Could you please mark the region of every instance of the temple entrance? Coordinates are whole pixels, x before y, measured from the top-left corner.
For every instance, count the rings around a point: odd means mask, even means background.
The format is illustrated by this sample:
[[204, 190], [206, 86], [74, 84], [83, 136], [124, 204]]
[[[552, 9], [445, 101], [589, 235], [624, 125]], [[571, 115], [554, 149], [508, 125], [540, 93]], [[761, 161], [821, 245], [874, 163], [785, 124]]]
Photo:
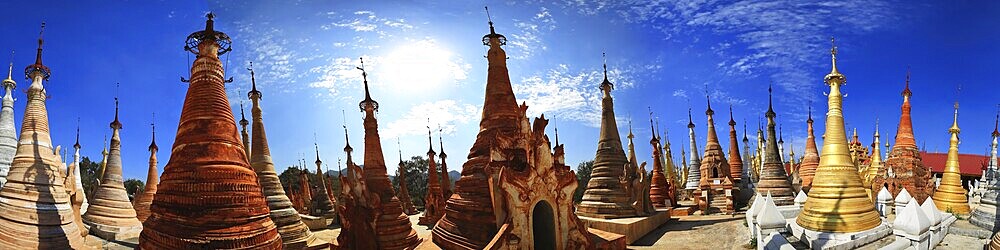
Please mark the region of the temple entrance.
[[534, 242], [534, 249], [543, 250], [556, 249], [555, 228], [554, 221], [555, 221], [552, 207], [545, 201], [539, 201], [533, 209], [532, 218], [532, 231]]

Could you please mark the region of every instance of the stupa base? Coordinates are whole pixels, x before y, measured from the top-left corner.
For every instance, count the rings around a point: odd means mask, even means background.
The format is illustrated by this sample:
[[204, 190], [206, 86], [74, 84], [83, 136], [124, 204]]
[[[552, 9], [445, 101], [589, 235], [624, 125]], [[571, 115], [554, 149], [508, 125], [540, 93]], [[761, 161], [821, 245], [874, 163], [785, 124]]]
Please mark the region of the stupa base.
[[143, 228], [141, 224], [139, 225], [128, 227], [107, 226], [105, 225], [84, 223], [89, 227], [89, 233], [96, 236], [109, 241], [121, 241], [127, 239], [138, 238]]
[[997, 207], [991, 204], [987, 203], [982, 203], [974, 209], [971, 213], [969, 217], [969, 222], [972, 224], [984, 229], [992, 231], [994, 229], [997, 217]]
[[879, 225], [871, 229], [857, 232], [847, 233], [835, 233], [815, 231], [803, 228], [793, 221], [790, 222], [788, 226], [791, 230], [792, 234], [812, 249], [821, 249], [842, 250], [855, 249], [870, 243], [881, 239], [893, 233], [887, 221], [883, 220]]
[[310, 231], [315, 231], [325, 229], [328, 227], [327, 219], [322, 217], [313, 216], [305, 214], [300, 214], [300, 217], [303, 223], [308, 227]]
[[582, 216], [577, 217], [589, 228], [624, 235], [626, 244], [630, 244], [657, 228], [671, 219], [671, 208], [665, 209], [658, 209], [651, 215], [643, 217], [637, 217], [610, 219], [595, 218]]

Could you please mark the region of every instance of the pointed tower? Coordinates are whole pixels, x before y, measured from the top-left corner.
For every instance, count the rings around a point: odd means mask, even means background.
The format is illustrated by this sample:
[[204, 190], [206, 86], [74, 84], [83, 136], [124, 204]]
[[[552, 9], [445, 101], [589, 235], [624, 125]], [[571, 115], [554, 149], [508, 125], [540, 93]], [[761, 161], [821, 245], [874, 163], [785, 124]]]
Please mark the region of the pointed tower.
[[11, 166], [11, 163], [16, 152], [18, 142], [17, 141], [14, 120], [13, 106], [14, 102], [12, 93], [16, 86], [16, 82], [12, 78], [12, 73], [13, 63], [11, 59], [8, 73], [8, 77], [1, 82], [4, 89], [4, 95], [2, 99], [2, 108], [0, 108], [0, 189], [4, 186], [7, 181], [7, 176]]
[[156, 154], [158, 151], [158, 147], [155, 142], [155, 123], [151, 123], [152, 131], [151, 143], [148, 148], [149, 152], [150, 152], [149, 163], [146, 182], [143, 192], [137, 194], [133, 202], [133, 206], [135, 209], [137, 217], [140, 222], [144, 222], [150, 215], [150, 206], [157, 190], [157, 186], [159, 182], [157, 161]]
[[442, 193], [442, 189], [440, 183], [439, 173], [437, 169], [435, 159], [436, 153], [433, 149], [431, 131], [428, 125], [428, 133], [429, 149], [427, 153], [428, 159], [428, 173], [427, 190], [425, 198], [425, 209], [423, 215], [419, 218], [418, 225], [426, 225], [431, 226], [437, 223], [437, 221], [444, 215], [445, 200]]
[[686, 179], [685, 189], [692, 190], [698, 189], [703, 173], [701, 173], [701, 159], [698, 153], [697, 143], [696, 145], [695, 126], [692, 117], [690, 107], [689, 110], [689, 124], [686, 126], [689, 128], [690, 156], [689, 162], [688, 164], [689, 172]]
[[[740, 154], [738, 137], [736, 129], [736, 123], [733, 117], [732, 107], [730, 104], [730, 120], [728, 124], [730, 127], [729, 138], [730, 136], [729, 154], [730, 158], [728, 160], [729, 170], [729, 174], [732, 179], [734, 183], [742, 183], [743, 161]], [[741, 189], [746, 187], [739, 186], [740, 190]]]
[[940, 184], [933, 195], [934, 204], [942, 211], [958, 215], [966, 215], [970, 213], [970, 208], [966, 191], [963, 187], [960, 172], [960, 168], [958, 158], [958, 149], [960, 128], [957, 123], [959, 104], [955, 102], [954, 120], [952, 125], [948, 130], [951, 135], [947, 161], [942, 176]]
[[139, 247], [145, 249], [232, 248], [278, 249], [283, 246], [274, 222], [269, 217], [269, 211], [255, 172], [248, 162], [224, 88], [224, 70], [218, 56], [231, 50], [229, 36], [214, 29], [214, 14], [208, 13], [205, 30], [192, 33], [187, 39], [185, 49], [197, 55], [191, 69], [191, 77], [169, 161], [164, 167], [157, 193], [151, 206], [152, 215], [144, 222], [144, 228], [139, 241]]
[[832, 59], [832, 71], [824, 79], [830, 90], [828, 96], [828, 106], [824, 143], [820, 164], [816, 170], [813, 183], [806, 202], [796, 220], [796, 224], [808, 230], [830, 233], [846, 233], [864, 231], [880, 225], [881, 221], [879, 215], [875, 210], [873, 203], [868, 198], [855, 166], [851, 161], [850, 154], [847, 148], [847, 138], [844, 127], [844, 121], [842, 105], [843, 99], [840, 88], [846, 81], [846, 77], [838, 71], [836, 65], [836, 46], [831, 49]]
[[250, 149], [250, 139], [247, 131], [247, 127], [249, 123], [245, 118], [244, 111], [243, 102], [241, 99], [240, 103], [241, 119], [238, 124], [241, 126], [241, 138], [243, 145], [248, 161], [249, 161], [251, 147]]
[[333, 204], [326, 190], [323, 171], [322, 170], [322, 162], [319, 155], [318, 143], [314, 143], [316, 154], [316, 180], [320, 182], [312, 199], [310, 215], [317, 216], [329, 219], [333, 218], [337, 215]]
[[82, 217], [82, 221], [89, 226], [91, 233], [110, 241], [128, 239], [137, 237], [142, 230], [142, 223], [138, 219], [124, 186], [124, 182], [122, 174], [121, 143], [119, 132], [122, 126], [118, 118], [118, 98], [115, 97], [115, 119], [110, 125], [112, 130], [107, 167], [99, 186], [95, 190], [91, 204], [87, 211]]
[[495, 32], [492, 22], [490, 22], [490, 33], [482, 37], [483, 44], [490, 47], [487, 53], [488, 67], [484, 103], [479, 132], [468, 156], [468, 160], [463, 164], [461, 177], [456, 181], [453, 195], [447, 200], [445, 215], [433, 229], [433, 243], [444, 249], [482, 249], [490, 242], [497, 231], [496, 213], [490, 191], [489, 180], [491, 174], [505, 168], [508, 164], [494, 161], [489, 150], [502, 137], [510, 136], [520, 129], [519, 116], [521, 112], [513, 93], [506, 63], [506, 54], [501, 46], [506, 44], [506, 37]]
[[89, 206], [82, 184], [82, 179], [80, 173], [80, 156], [79, 152], [81, 147], [79, 143], [79, 125], [78, 123], [76, 141], [74, 145], [74, 152], [73, 161], [68, 172], [71, 175], [66, 179], [68, 184], [71, 180], [73, 185], [66, 185], [71, 201], [75, 223], [80, 229], [80, 235], [84, 237], [89, 234], [89, 230], [83, 225], [82, 216], [87, 210]]
[[869, 158], [869, 165], [864, 173], [862, 174], [863, 180], [869, 192], [870, 197], [874, 202], [876, 196], [885, 185], [885, 180], [887, 176], [887, 172], [883, 162], [880, 147], [880, 136], [878, 126], [878, 121], [876, 120], [875, 132], [873, 138], [873, 143], [872, 152]]
[[784, 143], [782, 133], [781, 125], [778, 125], [778, 143], [779, 161], [783, 164], [787, 162], [787, 160], [785, 157], [785, 152], [783, 145]]
[[819, 153], [816, 144], [816, 140], [814, 135], [813, 122], [814, 122], [811, 116], [811, 107], [810, 105], [807, 122], [807, 133], [805, 150], [802, 161], [800, 165], [799, 172], [800, 177], [802, 180], [801, 188], [806, 191], [810, 189], [814, 179], [816, 169], [819, 165], [820, 159]]
[[451, 183], [446, 161], [447, 155], [444, 151], [443, 144], [443, 129], [439, 129], [439, 135], [440, 151], [439, 156], [441, 159], [441, 184], [443, 197], [442, 204], [450, 197], [452, 192]]
[[[651, 138], [650, 143], [653, 148], [651, 152], [654, 163], [652, 171], [652, 178], [649, 196], [652, 204], [655, 208], [664, 208], [672, 206], [676, 204], [676, 201], [672, 200], [669, 194], [670, 184], [665, 176], [662, 169], [663, 167], [659, 162], [661, 156], [659, 148], [659, 140], [655, 134]], [[631, 159], [634, 152], [634, 148], [632, 140], [634, 136], [631, 131], [631, 127], [630, 125], [628, 138], [629, 140], [629, 154]], [[651, 131], [655, 131], [652, 116], [650, 122]]]
[[[971, 214], [969, 221], [973, 224], [985, 229], [993, 231], [995, 227], [997, 218], [998, 194], [1000, 194], [1000, 181], [997, 180], [998, 152], [998, 141], [1000, 138], [1000, 111], [999, 109], [995, 121], [995, 130], [991, 133], [992, 141], [990, 155], [986, 172], [988, 181], [982, 184], [982, 197], [980, 203]], [[996, 240], [1000, 239], [995, 237]]]
[[742, 141], [743, 143], [743, 155], [742, 172], [743, 180], [741, 186], [751, 190], [743, 191], [747, 193], [747, 197], [746, 202], [749, 202], [749, 199], [755, 191], [749, 191], [755, 189], [753, 180], [753, 165], [752, 161], [753, 155], [750, 149], [750, 142], [747, 135], [746, 121], [744, 118], [744, 125], [743, 123], [744, 133]]
[[399, 149], [399, 154], [398, 173], [397, 175], [399, 186], [397, 194], [399, 200], [400, 200], [403, 210], [406, 215], [414, 215], [418, 213], [413, 204], [410, 195], [408, 191], [408, 183], [406, 178], [407, 174], [406, 166], [402, 158], [401, 148], [397, 137], [397, 146]]
[[252, 87], [247, 96], [252, 101], [251, 116], [253, 120], [251, 146], [250, 161], [259, 182], [270, 212], [268, 217], [275, 223], [285, 249], [303, 249], [314, 238], [308, 227], [303, 223], [299, 214], [294, 208], [290, 198], [286, 195], [275, 169], [271, 156], [262, 115], [262, 108], [260, 102], [262, 94], [256, 87], [254, 69], [251, 61], [250, 70]]
[[601, 126], [597, 150], [590, 179], [584, 192], [583, 198], [577, 210], [577, 215], [596, 218], [616, 218], [637, 216], [635, 211], [628, 202], [631, 195], [626, 193], [626, 187], [619, 181], [625, 174], [622, 167], [628, 163], [624, 150], [623, 150], [614, 112], [614, 105], [611, 93], [614, 85], [608, 80], [606, 62], [604, 68], [604, 80], [599, 86], [603, 94], [602, 101]]
[[[673, 202], [673, 206], [678, 206], [677, 199], [676, 193], [678, 188], [681, 184], [678, 179], [679, 175], [678, 172], [680, 171], [676, 165], [672, 157], [671, 143], [670, 142], [668, 134], [663, 141], [662, 139], [660, 143], [665, 143], [662, 148], [663, 149], [664, 165], [665, 170], [664, 171], [668, 189], [668, 198]], [[664, 133], [667, 134], [667, 132], [664, 128]]]
[[420, 240], [412, 228], [412, 224], [404, 213], [397, 197], [388, 178], [378, 130], [378, 123], [375, 115], [380, 105], [371, 98], [367, 77], [363, 64], [359, 69], [362, 71], [365, 93], [365, 99], [359, 103], [360, 109], [365, 114], [363, 124], [365, 130], [364, 153], [364, 176], [368, 191], [377, 197], [381, 206], [375, 208], [379, 217], [374, 219], [377, 236], [377, 242], [380, 249], [395, 249], [412, 248], [419, 244]]
[[[344, 132], [345, 136], [345, 146], [344, 151], [346, 155], [346, 173], [340, 175], [341, 185], [341, 199], [337, 206], [338, 213], [341, 217], [341, 231], [335, 242], [330, 243], [334, 249], [378, 249], [380, 244], [376, 231], [377, 225], [371, 222], [376, 220], [375, 214], [383, 208], [377, 206], [380, 198], [369, 190], [364, 177], [366, 169], [362, 169], [353, 162], [353, 149], [350, 145], [345, 116]], [[378, 233], [388, 233], [383, 230]]]
[[84, 248], [84, 239], [74, 221], [70, 198], [62, 181], [61, 171], [62, 165], [53, 149], [49, 131], [47, 112], [45, 103], [46, 97], [43, 82], [48, 80], [51, 70], [41, 62], [43, 40], [40, 33], [35, 62], [25, 68], [26, 78], [32, 80], [27, 92], [27, 98], [18, 149], [13, 159], [6, 183], [0, 193], [0, 243], [0, 249], [21, 249], [26, 248], [53, 249]]
[[733, 214], [735, 205], [733, 197], [733, 181], [730, 175], [731, 171], [723, 150], [719, 142], [714, 121], [714, 110], [711, 109], [710, 97], [706, 91], [707, 108], [706, 111], [707, 120], [706, 145], [700, 165], [702, 175], [697, 189], [694, 196], [699, 199], [697, 203], [702, 211], [709, 213], [716, 209], [725, 214]]
[[312, 186], [309, 181], [308, 171], [300, 164], [295, 168], [299, 170], [299, 195], [301, 195], [302, 205], [304, 211], [300, 211], [304, 214], [310, 214], [312, 210], [311, 208], [313, 196], [312, 195]]
[[769, 95], [769, 105], [765, 115], [767, 119], [767, 138], [765, 147], [762, 154], [763, 159], [760, 174], [760, 179], [757, 186], [757, 194], [770, 194], [773, 198], [775, 204], [780, 206], [793, 204], [795, 194], [784, 165], [781, 161], [775, 130], [776, 125], [774, 119], [776, 115], [772, 107], [772, 90], [770, 85], [768, 89]]
[[908, 69], [906, 77], [905, 87], [902, 93], [903, 99], [900, 120], [895, 138], [895, 142], [889, 156], [886, 160], [885, 164], [894, 174], [891, 181], [897, 185], [889, 185], [890, 191], [894, 196], [900, 192], [901, 188], [905, 188], [918, 203], [922, 203], [930, 194], [933, 189], [933, 182], [930, 171], [924, 165], [920, 155], [920, 151], [917, 146], [912, 125], [910, 97], [913, 95], [909, 88], [910, 82], [910, 73]]
[[851, 142], [849, 144], [849, 151], [859, 171], [863, 176], [863, 172], [866, 172], [870, 165], [870, 161], [869, 150], [859, 139], [857, 133], [857, 129], [855, 128], [853, 133]]
[[102, 154], [102, 159], [100, 163], [100, 167], [97, 178], [97, 183], [98, 185], [103, 178], [106, 168], [108, 157], [109, 152], [108, 151], [108, 145], [107, 134], [105, 134], [104, 142], [101, 154]]

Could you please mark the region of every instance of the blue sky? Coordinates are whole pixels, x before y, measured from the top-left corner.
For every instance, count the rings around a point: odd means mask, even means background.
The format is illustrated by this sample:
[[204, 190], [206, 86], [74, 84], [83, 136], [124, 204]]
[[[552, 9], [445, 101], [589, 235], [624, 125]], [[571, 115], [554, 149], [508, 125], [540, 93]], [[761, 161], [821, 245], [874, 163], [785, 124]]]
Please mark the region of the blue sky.
[[52, 69], [52, 78], [46, 85], [50, 123], [55, 144], [72, 146], [77, 117], [81, 117], [82, 155], [98, 158], [104, 135], [110, 132], [116, 81], [120, 83], [124, 173], [129, 178], [145, 178], [152, 113], [156, 112], [160, 166], [166, 165], [186, 87], [178, 78], [187, 76], [191, 58], [182, 49], [185, 36], [204, 27], [204, 13], [217, 12], [217, 28], [233, 37], [233, 52], [222, 58], [235, 82], [227, 86], [235, 114], [249, 87], [248, 61], [254, 61], [271, 148], [279, 171], [304, 156], [312, 167], [314, 138], [319, 140], [321, 157], [333, 170], [342, 153], [344, 112], [357, 158], [363, 155], [361, 117], [357, 104], [363, 97], [357, 58], [364, 56], [374, 98], [381, 103], [380, 130], [388, 163], [397, 161], [395, 137], [400, 138], [404, 156], [420, 155], [427, 150], [426, 126], [430, 117], [437, 148], [438, 127], [442, 127], [451, 168], [457, 171], [477, 133], [487, 66], [480, 39], [488, 30], [483, 5], [490, 5], [497, 32], [507, 36], [510, 74], [518, 100], [527, 102], [530, 114], [555, 118], [567, 150], [567, 162], [574, 165], [594, 156], [597, 141], [602, 54], [605, 50], [623, 137], [629, 117], [634, 120], [637, 155], [649, 161], [649, 115], [646, 107], [651, 107], [673, 144], [675, 154], [687, 143], [686, 110], [693, 107], [698, 144], [704, 146], [706, 88], [710, 92], [723, 145], [729, 144], [726, 106], [731, 103], [740, 128], [745, 118], [752, 133], [767, 106], [767, 83], [775, 83], [775, 106], [788, 150], [792, 144], [799, 155], [804, 147], [806, 108], [812, 102], [818, 135], [822, 133], [826, 108], [822, 78], [830, 70], [829, 37], [837, 37], [839, 69], [847, 76], [845, 108], [848, 129], [856, 128], [867, 145], [878, 117], [884, 142], [895, 134], [907, 66], [912, 67], [913, 115], [917, 140], [931, 151], [946, 151], [953, 101], [961, 102], [962, 153], [984, 154], [1000, 97], [993, 82], [1000, 34], [992, 25], [1000, 21], [1000, 3], [976, 1], [705, 1], [519, 1], [389, 2], [185, 1], [92, 3], [58, 2], [45, 4], [14, 2], [7, 9], [26, 10], [6, 13], [0, 50], [16, 50], [14, 78], [18, 82], [15, 109], [17, 127], [23, 114], [25, 80], [19, 71], [33, 60], [39, 22], [46, 21], [44, 63]]

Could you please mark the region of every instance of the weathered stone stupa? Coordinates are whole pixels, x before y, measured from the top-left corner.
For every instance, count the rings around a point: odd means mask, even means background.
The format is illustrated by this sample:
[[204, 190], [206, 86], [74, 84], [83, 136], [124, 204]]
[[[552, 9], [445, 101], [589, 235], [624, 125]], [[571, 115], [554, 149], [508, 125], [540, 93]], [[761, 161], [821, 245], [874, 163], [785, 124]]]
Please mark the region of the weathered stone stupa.
[[253, 121], [252, 130], [252, 141], [250, 161], [267, 202], [270, 211], [269, 215], [271, 220], [275, 223], [285, 249], [302, 249], [306, 247], [313, 236], [308, 227], [303, 223], [299, 214], [294, 208], [290, 200], [286, 195], [274, 167], [271, 156], [262, 115], [262, 109], [260, 103], [263, 94], [256, 88], [255, 77], [251, 62], [250, 70], [252, 87], [247, 96], [252, 101], [251, 116]]
[[691, 110], [689, 107], [689, 124], [686, 126], [689, 128], [690, 156], [688, 165], [689, 171], [686, 180], [685, 189], [693, 191], [693, 190], [698, 189], [703, 173], [701, 173], [701, 159], [699, 155], [699, 151], [697, 147], [693, 120], [691, 114]]
[[862, 174], [863, 181], [869, 193], [869, 197], [874, 201], [876, 196], [885, 185], [885, 179], [888, 177], [887, 172], [883, 162], [880, 147], [880, 135], [878, 129], [878, 124], [876, 121], [876, 126], [871, 156], [869, 158], [869, 163], [866, 169]]
[[281, 249], [282, 243], [274, 222], [269, 218], [269, 210], [255, 173], [248, 162], [224, 88], [224, 71], [218, 56], [231, 50], [229, 35], [214, 30], [214, 14], [209, 12], [205, 30], [192, 33], [188, 37], [185, 49], [197, 55], [191, 70], [191, 77], [169, 162], [165, 166], [157, 192], [151, 205], [152, 214], [144, 223], [144, 228], [139, 241], [139, 247], [143, 249], [179, 249], [202, 248], [227, 249], [243, 248], [252, 249]]
[[808, 198], [796, 220], [797, 225], [808, 230], [824, 233], [850, 233], [863, 231], [874, 228], [882, 223], [879, 215], [875, 210], [873, 202], [869, 199], [866, 193], [856, 167], [852, 161], [848, 147], [842, 107], [843, 99], [840, 88], [846, 82], [846, 78], [836, 68], [836, 46], [831, 50], [832, 58], [832, 70], [824, 79], [830, 90], [828, 96], [829, 109], [827, 115], [823, 150], [820, 163], [816, 170], [812, 186], [808, 194]]
[[336, 215], [336, 211], [325, 186], [322, 168], [322, 162], [319, 155], [318, 144], [314, 144], [316, 153], [316, 179], [319, 183], [312, 198], [311, 203], [310, 215], [326, 218], [334, 218]]
[[[659, 151], [659, 143], [654, 144], [653, 171], [647, 174], [645, 170], [646, 163], [639, 164], [635, 151], [633, 140], [634, 136], [632, 130], [631, 121], [629, 121], [628, 148], [628, 165], [624, 167], [625, 178], [623, 179], [626, 185], [626, 193], [630, 195], [629, 203], [636, 212], [637, 216], [647, 216], [656, 212], [651, 197], [653, 197], [651, 191], [653, 181], [660, 181], [662, 186], [666, 186], [668, 191], [670, 190], [665, 178], [655, 179], [657, 177], [647, 178], [648, 175], [658, 170], [662, 174], [663, 164], [662, 157], [654, 151]], [[668, 192], [666, 197], [663, 197], [666, 205], [675, 203], [669, 196]], [[556, 141], [557, 146], [559, 141]]]
[[[742, 183], [743, 161], [739, 149], [739, 144], [736, 128], [736, 123], [734, 119], [731, 104], [729, 109], [730, 117], [728, 124], [730, 126], [729, 135], [730, 140], [728, 166], [729, 164], [729, 175], [735, 184]], [[739, 189], [743, 189], [743, 186], [738, 186]]]
[[90, 232], [82, 220], [82, 216], [86, 211], [89, 206], [82, 184], [80, 173], [80, 166], [79, 162], [80, 156], [79, 152], [81, 147], [79, 143], [79, 126], [78, 124], [77, 131], [76, 141], [74, 145], [74, 156], [73, 161], [70, 165], [70, 169], [66, 172], [70, 174], [66, 179], [65, 184], [66, 190], [70, 197], [73, 210], [73, 214], [75, 223], [80, 229], [80, 235], [84, 237]]
[[437, 221], [445, 214], [445, 198], [443, 197], [442, 190], [440, 183], [439, 172], [438, 172], [435, 160], [436, 153], [433, 149], [431, 131], [428, 125], [428, 135], [429, 149], [427, 153], [428, 159], [428, 171], [427, 190], [424, 201], [425, 201], [425, 207], [423, 215], [419, 218], [418, 225], [426, 225], [431, 226], [437, 223]]
[[[969, 221], [973, 224], [991, 231], [996, 231], [995, 227], [997, 219], [998, 194], [1000, 194], [1000, 182], [995, 175], [988, 183], [982, 183], [984, 192], [980, 203], [971, 214]], [[1000, 125], [1000, 113], [998, 113], [995, 122], [995, 130], [991, 133], [992, 141], [988, 169], [987, 171], [995, 170], [998, 165], [998, 140], [1000, 140]]]
[[149, 162], [149, 167], [147, 173], [147, 177], [144, 189], [141, 193], [136, 194], [132, 204], [135, 209], [137, 218], [141, 222], [143, 222], [151, 215], [150, 206], [157, 190], [157, 186], [159, 182], [157, 161], [156, 154], [158, 151], [158, 147], [155, 142], [155, 124], [151, 124], [153, 133], [152, 131], [151, 143], [148, 148], [150, 153]]
[[[251, 148], [249, 135], [247, 131], [247, 127], [250, 123], [245, 118], [243, 102], [241, 99], [240, 104], [241, 120], [240, 118], [239, 124], [241, 127], [240, 134], [241, 132], [241, 141], [242, 141], [245, 153], [249, 157], [251, 153]], [[248, 157], [248, 162], [251, 161]]]
[[816, 168], [818, 167], [820, 160], [820, 156], [816, 144], [814, 133], [813, 122], [814, 122], [811, 116], [811, 107], [810, 105], [807, 122], [807, 133], [805, 150], [802, 161], [799, 168], [799, 175], [802, 180], [801, 186], [802, 190], [808, 191], [811, 187], [815, 174]]
[[26, 78], [32, 82], [28, 89], [24, 116], [18, 146], [4, 187], [0, 192], [0, 249], [22, 249], [26, 248], [43, 249], [82, 249], [84, 240], [78, 226], [73, 224], [74, 218], [70, 198], [66, 190], [61, 173], [62, 163], [52, 146], [49, 130], [47, 112], [45, 103], [46, 95], [42, 83], [50, 78], [51, 70], [41, 62], [43, 40], [40, 33], [35, 63], [25, 67]]
[[604, 68], [604, 81], [599, 85], [602, 92], [601, 125], [597, 149], [593, 164], [591, 176], [576, 214], [581, 216], [610, 219], [637, 216], [636, 212], [629, 203], [631, 194], [626, 193], [625, 184], [621, 180], [625, 175], [623, 166], [628, 163], [622, 144], [615, 117], [613, 100], [611, 93], [614, 85], [608, 80], [606, 62]]
[[664, 132], [664, 140], [660, 141], [664, 145], [662, 145], [665, 170], [664, 173], [668, 186], [668, 196], [671, 201], [673, 201], [673, 206], [678, 206], [677, 191], [682, 184], [679, 180], [679, 172], [681, 171], [676, 165], [672, 156], [671, 143], [666, 129]]
[[439, 157], [441, 160], [441, 187], [443, 196], [441, 209], [444, 208], [444, 202], [452, 195], [452, 190], [451, 183], [446, 161], [448, 155], [444, 152], [443, 143], [443, 129], [439, 129], [439, 136], [440, 150]]
[[365, 97], [359, 104], [360, 108], [365, 114], [363, 125], [365, 130], [364, 171], [365, 184], [367, 185], [367, 192], [371, 192], [373, 196], [379, 200], [376, 206], [371, 207], [379, 217], [373, 217], [368, 221], [373, 221], [377, 236], [378, 249], [397, 249], [412, 248], [419, 244], [421, 240], [417, 236], [408, 217], [404, 214], [399, 200], [396, 196], [387, 175], [378, 129], [378, 124], [375, 115], [379, 107], [378, 102], [374, 101], [371, 97], [367, 80], [367, 74], [363, 69], [363, 60], [362, 62], [362, 75], [364, 79]]
[[407, 215], [414, 215], [418, 213], [415, 207], [412, 202], [412, 199], [409, 193], [407, 185], [406, 176], [407, 176], [406, 167], [402, 158], [401, 147], [399, 147], [399, 142], [397, 138], [397, 144], [399, 148], [399, 155], [398, 172], [397, 176], [399, 185], [397, 195], [403, 209], [403, 212]]
[[119, 132], [122, 126], [118, 118], [118, 98], [115, 97], [115, 119], [110, 125], [112, 130], [107, 167], [99, 186], [95, 190], [91, 204], [87, 211], [82, 217], [82, 221], [89, 227], [92, 234], [108, 240], [123, 240], [137, 237], [142, 230], [142, 223], [137, 218], [136, 212], [132, 205], [124, 186], [124, 182], [122, 174], [123, 169], [121, 155], [121, 142]]
[[347, 170], [340, 175], [341, 185], [341, 199], [337, 206], [338, 212], [341, 216], [341, 232], [338, 236], [336, 242], [331, 244], [332, 249], [375, 249], [379, 248], [376, 233], [376, 228], [373, 222], [376, 211], [373, 210], [378, 202], [378, 197], [368, 190], [364, 177], [365, 170], [355, 164], [352, 155], [353, 149], [350, 145], [346, 125], [344, 125], [346, 162]]
[[300, 165], [296, 168], [299, 170], [299, 190], [298, 194], [301, 195], [302, 209], [301, 213], [306, 214], [311, 214], [312, 198], [312, 189], [309, 181], [308, 172], [304, 167]]
[[1, 82], [4, 89], [4, 95], [2, 99], [2, 108], [0, 108], [0, 189], [4, 186], [7, 181], [7, 176], [11, 166], [11, 163], [16, 152], [18, 143], [15, 129], [13, 107], [14, 101], [12, 93], [16, 86], [16, 82], [12, 78], [12, 74], [13, 62], [11, 62], [9, 68], [8, 77]]
[[731, 172], [730, 167], [718, 139], [714, 121], [714, 111], [711, 107], [710, 98], [706, 92], [707, 104], [706, 114], [707, 118], [707, 123], [706, 144], [700, 167], [701, 169], [702, 177], [699, 181], [698, 189], [694, 193], [700, 210], [709, 213], [711, 208], [717, 209], [721, 212], [727, 214], [732, 214], [735, 208], [734, 193], [734, 183], [730, 175]]
[[958, 149], [960, 128], [957, 123], [958, 115], [958, 102], [955, 103], [954, 120], [952, 125], [948, 130], [950, 134], [950, 144], [947, 159], [940, 184], [934, 193], [933, 198], [938, 209], [950, 213], [958, 215], [967, 215], [971, 211], [969, 204], [966, 190], [963, 188], [958, 157]]
[[[676, 201], [674, 201], [670, 195], [671, 184], [664, 175], [662, 165], [654, 163], [652, 171], [652, 179], [650, 185], [650, 190], [649, 197], [653, 206], [656, 208], [665, 208], [671, 206], [676, 205]], [[654, 134], [650, 141], [652, 148], [652, 153], [654, 161], [660, 159], [659, 140]], [[632, 140], [634, 136], [631, 131], [631, 125], [628, 136], [629, 140], [629, 147], [630, 155], [634, 152]], [[651, 117], [650, 121], [651, 131], [654, 131], [653, 122]]]
[[781, 161], [780, 153], [778, 149], [775, 127], [776, 125], [774, 119], [776, 115], [772, 107], [771, 94], [772, 90], [769, 86], [769, 105], [765, 115], [767, 119], [767, 138], [763, 152], [763, 159], [760, 174], [760, 179], [757, 184], [757, 194], [760, 195], [769, 193], [773, 198], [774, 203], [779, 206], [792, 205], [795, 194], [785, 169], [784, 165]]
[[910, 80], [910, 74], [908, 70], [906, 77], [906, 84], [902, 93], [903, 99], [900, 120], [895, 138], [895, 143], [885, 163], [889, 170], [894, 174], [889, 181], [894, 185], [889, 185], [890, 191], [894, 196], [900, 192], [901, 188], [905, 188], [918, 203], [922, 203], [930, 194], [933, 189], [934, 182], [931, 179], [931, 172], [924, 166], [920, 155], [920, 151], [917, 147], [912, 125], [910, 97], [913, 95], [909, 88]]

